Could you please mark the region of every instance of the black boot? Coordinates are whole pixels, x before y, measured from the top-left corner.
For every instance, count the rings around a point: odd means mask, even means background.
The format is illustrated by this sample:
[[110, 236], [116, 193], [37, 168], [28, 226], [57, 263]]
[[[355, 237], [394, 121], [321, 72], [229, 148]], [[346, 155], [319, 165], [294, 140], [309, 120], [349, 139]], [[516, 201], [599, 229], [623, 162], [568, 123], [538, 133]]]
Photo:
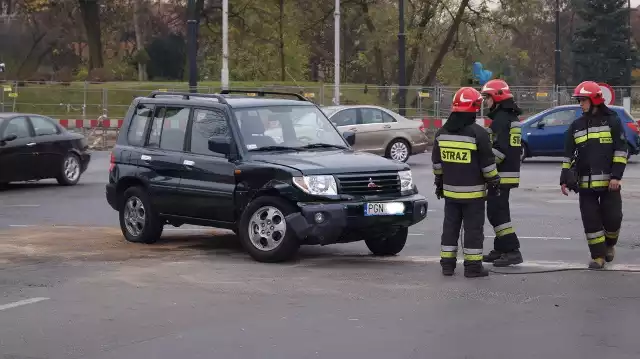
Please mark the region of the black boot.
[[464, 266], [465, 267], [464, 272], [464, 276], [468, 278], [487, 277], [489, 273], [483, 266], [481, 261], [465, 261]]
[[496, 267], [506, 267], [511, 265], [515, 265], [523, 263], [523, 259], [522, 255], [520, 251], [516, 249], [516, 250], [509, 252], [503, 253], [500, 258], [496, 259], [492, 264]]
[[456, 265], [456, 259], [450, 258], [443, 259], [440, 260], [440, 261], [442, 269], [442, 274], [445, 276], [453, 276], [455, 271]]
[[489, 253], [489, 254], [483, 256], [483, 262], [491, 263], [493, 262], [501, 257], [502, 253], [495, 250], [491, 250]]

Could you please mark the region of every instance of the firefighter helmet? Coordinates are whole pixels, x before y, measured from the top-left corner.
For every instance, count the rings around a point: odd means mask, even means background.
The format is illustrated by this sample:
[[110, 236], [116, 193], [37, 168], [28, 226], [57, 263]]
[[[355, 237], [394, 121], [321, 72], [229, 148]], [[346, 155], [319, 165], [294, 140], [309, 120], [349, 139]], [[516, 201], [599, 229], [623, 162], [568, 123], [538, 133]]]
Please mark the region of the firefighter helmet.
[[499, 79], [495, 79], [487, 82], [483, 87], [481, 91], [482, 95], [490, 96], [496, 102], [500, 102], [513, 97], [508, 84], [503, 80]]
[[471, 87], [463, 87], [458, 90], [455, 94], [453, 98], [452, 108], [452, 112], [460, 112], [475, 113], [481, 109], [482, 103], [482, 95], [475, 89]]
[[581, 98], [590, 98], [592, 105], [599, 105], [603, 104], [605, 100], [603, 95], [602, 90], [599, 85], [595, 82], [591, 81], [584, 81], [577, 86], [574, 90], [572, 97], [580, 99]]

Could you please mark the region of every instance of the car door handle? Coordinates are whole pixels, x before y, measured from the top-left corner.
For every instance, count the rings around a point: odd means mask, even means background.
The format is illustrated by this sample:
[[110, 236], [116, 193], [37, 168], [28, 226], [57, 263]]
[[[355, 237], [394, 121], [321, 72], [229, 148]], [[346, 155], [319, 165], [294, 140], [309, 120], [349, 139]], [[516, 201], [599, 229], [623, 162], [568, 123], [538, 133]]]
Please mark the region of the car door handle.
[[187, 166], [189, 168], [195, 165], [195, 162], [190, 160], [184, 160], [183, 163], [183, 165]]
[[35, 142], [31, 142], [33, 143], [29, 143], [25, 145], [31, 147], [36, 145], [36, 143]]
[[355, 128], [352, 128], [348, 129], [348, 131], [357, 132], [357, 128], [353, 127]]
[[152, 159], [152, 157], [147, 155], [141, 155], [141, 160], [146, 161], [151, 161]]
[[387, 129], [391, 128], [391, 125], [384, 125], [384, 128]]

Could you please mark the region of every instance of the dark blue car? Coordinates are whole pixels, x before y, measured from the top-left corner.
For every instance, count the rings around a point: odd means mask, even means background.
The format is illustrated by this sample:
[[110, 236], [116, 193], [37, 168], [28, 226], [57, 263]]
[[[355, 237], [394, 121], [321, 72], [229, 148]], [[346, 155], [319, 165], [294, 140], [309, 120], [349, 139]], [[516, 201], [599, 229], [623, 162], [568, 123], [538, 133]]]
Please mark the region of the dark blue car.
[[[564, 146], [565, 134], [570, 124], [579, 117], [583, 112], [578, 104], [553, 107], [534, 115], [523, 121], [522, 128], [522, 160], [529, 157], [541, 156], [560, 157], [564, 157]], [[627, 111], [623, 107], [617, 106], [609, 106], [609, 108], [615, 111], [623, 123], [626, 136], [629, 146], [629, 155], [634, 155], [640, 153], [640, 138], [638, 125]]]

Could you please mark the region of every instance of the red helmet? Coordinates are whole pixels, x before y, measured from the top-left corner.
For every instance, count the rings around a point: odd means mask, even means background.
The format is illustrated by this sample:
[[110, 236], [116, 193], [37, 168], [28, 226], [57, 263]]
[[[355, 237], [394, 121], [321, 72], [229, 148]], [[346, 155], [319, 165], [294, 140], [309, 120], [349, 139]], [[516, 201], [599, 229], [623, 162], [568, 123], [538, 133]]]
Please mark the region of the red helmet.
[[495, 102], [499, 102], [513, 97], [509, 88], [509, 85], [503, 80], [499, 79], [495, 79], [487, 82], [483, 87], [481, 91], [481, 94], [491, 96]]
[[577, 98], [590, 98], [592, 105], [600, 105], [604, 103], [604, 97], [602, 91], [600, 87], [596, 82], [590, 81], [584, 81], [577, 86], [574, 90], [572, 97]]
[[481, 109], [482, 103], [482, 95], [475, 89], [471, 87], [463, 87], [458, 90], [455, 94], [453, 99], [452, 108], [452, 112], [460, 112], [475, 113]]

